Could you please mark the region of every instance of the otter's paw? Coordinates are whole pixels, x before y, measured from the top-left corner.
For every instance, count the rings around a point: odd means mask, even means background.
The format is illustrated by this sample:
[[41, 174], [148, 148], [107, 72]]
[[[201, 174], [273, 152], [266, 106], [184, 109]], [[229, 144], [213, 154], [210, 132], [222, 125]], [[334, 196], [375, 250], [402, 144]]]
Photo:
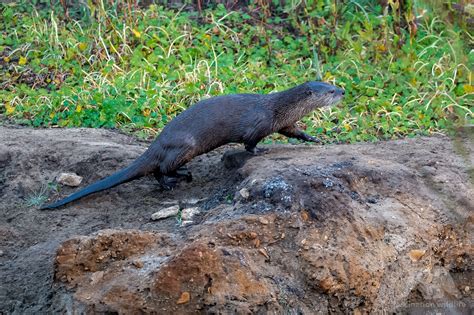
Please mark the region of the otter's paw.
[[166, 190], [171, 190], [175, 188], [177, 186], [178, 182], [178, 178], [174, 177], [165, 176], [161, 176], [159, 180], [160, 185]]
[[303, 140], [309, 142], [319, 143], [321, 142], [318, 138], [305, 134]]
[[266, 148], [260, 148], [255, 147], [251, 148], [246, 148], [247, 151], [254, 155], [257, 155], [262, 154], [268, 151], [270, 149]]

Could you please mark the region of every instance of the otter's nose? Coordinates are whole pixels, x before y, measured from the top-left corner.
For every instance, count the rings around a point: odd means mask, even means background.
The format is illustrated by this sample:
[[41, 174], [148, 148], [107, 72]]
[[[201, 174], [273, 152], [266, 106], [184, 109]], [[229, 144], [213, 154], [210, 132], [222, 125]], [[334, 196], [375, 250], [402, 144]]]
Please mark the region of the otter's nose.
[[343, 89], [341, 89], [341, 94], [344, 95], [345, 95], [345, 90]]

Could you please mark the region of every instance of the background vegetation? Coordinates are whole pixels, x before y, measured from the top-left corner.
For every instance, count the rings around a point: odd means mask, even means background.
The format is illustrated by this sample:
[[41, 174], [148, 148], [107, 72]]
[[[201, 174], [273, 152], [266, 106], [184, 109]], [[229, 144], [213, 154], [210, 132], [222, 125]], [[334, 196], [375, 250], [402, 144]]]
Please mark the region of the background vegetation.
[[449, 131], [454, 127], [474, 123], [474, 87], [472, 70], [474, 66], [473, 36], [469, 14], [454, 14], [458, 8], [456, 3], [408, 1], [342, 1], [330, 0], [298, 1], [257, 1], [233, 8], [199, 1], [191, 5], [159, 5], [141, 6], [135, 1], [80, 0], [72, 6], [64, 1], [35, 0], [0, 4], [0, 115], [15, 122], [34, 126], [87, 127], [117, 127], [136, 132], [143, 136], [153, 136], [179, 112], [201, 99], [220, 94], [247, 92], [266, 93], [282, 90], [319, 77], [346, 89], [346, 98], [340, 108], [313, 113], [304, 120], [308, 132], [327, 142], [376, 140]]

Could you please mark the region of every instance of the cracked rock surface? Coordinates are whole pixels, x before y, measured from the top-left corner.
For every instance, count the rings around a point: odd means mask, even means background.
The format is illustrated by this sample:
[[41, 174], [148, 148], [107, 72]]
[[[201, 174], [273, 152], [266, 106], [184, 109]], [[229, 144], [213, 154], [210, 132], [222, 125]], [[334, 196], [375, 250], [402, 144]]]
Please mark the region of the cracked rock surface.
[[[474, 307], [474, 247], [474, 140], [470, 134], [453, 139], [443, 136], [351, 145], [272, 145], [265, 153], [255, 156], [245, 153], [239, 145], [227, 146], [194, 159], [188, 166], [193, 175], [193, 182], [180, 182], [176, 190], [164, 191], [153, 178], [144, 178], [86, 197], [57, 210], [40, 212], [35, 205], [44, 195], [56, 200], [78, 189], [54, 183], [58, 173], [69, 172], [83, 177], [82, 187], [125, 166], [144, 151], [148, 144], [117, 132], [87, 129], [33, 129], [0, 127], [0, 279], [0, 313], [156, 313], [160, 314], [231, 313], [285, 314], [411, 312], [428, 309], [469, 314]], [[151, 214], [170, 207], [195, 210], [192, 220], [183, 225], [181, 214], [157, 221], [150, 220]]]

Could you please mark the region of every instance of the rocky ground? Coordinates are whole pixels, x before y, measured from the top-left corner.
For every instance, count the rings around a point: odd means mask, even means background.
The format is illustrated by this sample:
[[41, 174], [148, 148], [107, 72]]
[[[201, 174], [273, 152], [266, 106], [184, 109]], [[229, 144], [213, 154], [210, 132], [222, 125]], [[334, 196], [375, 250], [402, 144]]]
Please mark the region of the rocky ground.
[[[128, 164], [146, 148], [146, 143], [116, 132], [86, 129], [33, 129], [0, 127], [0, 313], [160, 313], [222, 313], [292, 314], [394, 312], [423, 314], [429, 312], [468, 314], [474, 310], [474, 140], [472, 132], [454, 139], [442, 136], [366, 144], [321, 146], [305, 145], [267, 145], [268, 151], [257, 156], [249, 156], [238, 146], [228, 146], [197, 158], [188, 166], [193, 175], [192, 183], [182, 182], [172, 191], [164, 191], [153, 178], [144, 178], [85, 198], [54, 211], [39, 211], [37, 206], [47, 197], [57, 199], [78, 189], [56, 184], [56, 178], [62, 172], [73, 172], [83, 177], [82, 186], [110, 174]], [[152, 214], [171, 207], [179, 213], [163, 220], [150, 220]]]

